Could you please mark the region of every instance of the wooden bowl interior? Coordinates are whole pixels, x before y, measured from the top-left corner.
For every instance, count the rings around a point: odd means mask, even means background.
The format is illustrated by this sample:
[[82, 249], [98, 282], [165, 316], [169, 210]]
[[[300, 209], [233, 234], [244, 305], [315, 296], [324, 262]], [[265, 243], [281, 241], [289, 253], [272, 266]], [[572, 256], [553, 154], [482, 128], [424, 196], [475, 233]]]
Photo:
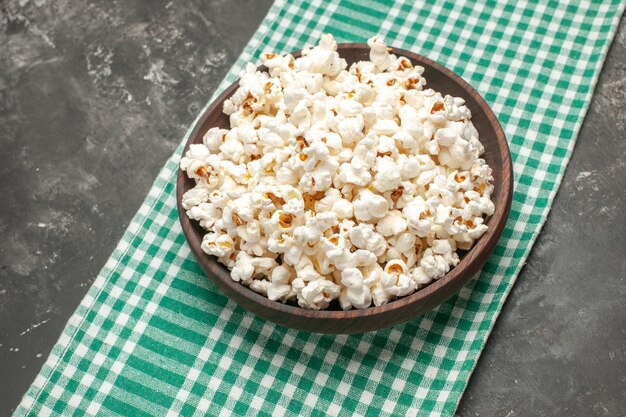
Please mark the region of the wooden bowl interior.
[[[244, 307], [268, 319], [287, 326], [310, 331], [334, 333], [362, 332], [384, 327], [412, 318], [433, 308], [453, 295], [473, 276], [478, 272], [493, 250], [502, 231], [510, 208], [512, 192], [512, 172], [509, 151], [503, 131], [491, 109], [477, 92], [453, 72], [420, 55], [394, 48], [394, 54], [408, 57], [415, 64], [423, 67], [428, 87], [440, 92], [463, 98], [472, 113], [472, 119], [485, 150], [482, 156], [493, 169], [494, 189], [492, 199], [497, 211], [485, 221], [490, 230], [468, 251], [460, 252], [461, 262], [445, 276], [413, 294], [379, 307], [373, 307], [363, 310], [342, 311], [336, 302], [327, 310], [317, 311], [303, 309], [296, 305], [284, 304], [272, 301], [230, 278], [229, 271], [214, 258], [205, 254], [199, 247], [205, 233], [197, 222], [189, 220], [180, 205], [182, 194], [196, 184], [180, 170], [177, 181], [177, 194], [179, 215], [184, 232], [194, 254], [205, 272], [222, 290], [225, 294]], [[190, 144], [202, 142], [203, 136], [210, 127], [229, 128], [229, 119], [222, 111], [223, 103], [239, 86], [235, 83], [225, 90], [205, 112], [196, 125], [185, 148], [185, 153]], [[369, 59], [369, 47], [364, 44], [339, 44], [338, 52], [349, 64]]]

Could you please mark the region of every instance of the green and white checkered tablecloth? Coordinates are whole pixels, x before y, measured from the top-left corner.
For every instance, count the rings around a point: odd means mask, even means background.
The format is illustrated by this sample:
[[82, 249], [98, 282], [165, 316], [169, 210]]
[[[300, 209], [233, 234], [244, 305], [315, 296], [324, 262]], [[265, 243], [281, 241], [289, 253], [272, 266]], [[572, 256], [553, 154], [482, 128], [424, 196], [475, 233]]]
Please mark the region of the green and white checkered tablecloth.
[[340, 41], [363, 41], [377, 32], [391, 45], [419, 52], [454, 70], [479, 91], [496, 112], [509, 140], [514, 163], [515, 191], [511, 215], [497, 249], [480, 274], [456, 296], [422, 318], [388, 329], [366, 334], [332, 336], [304, 333], [280, 327], [254, 316], [225, 298], [206, 278], [194, 260], [182, 234], [175, 207], [175, 179], [181, 146], [165, 165], [124, 236], [71, 319], [35, 381], [17, 410], [15, 415], [215, 415], [259, 416], [308, 415], [452, 415], [505, 299], [542, 226], [569, 159], [607, 51], [624, 8], [623, 0], [572, 1], [502, 1], [442, 0], [434, 2], [348, 0], [325, 2], [277, 0], [218, 90], [232, 82], [245, 62], [256, 62], [261, 50], [288, 52], [316, 42], [322, 32], [330, 32]]

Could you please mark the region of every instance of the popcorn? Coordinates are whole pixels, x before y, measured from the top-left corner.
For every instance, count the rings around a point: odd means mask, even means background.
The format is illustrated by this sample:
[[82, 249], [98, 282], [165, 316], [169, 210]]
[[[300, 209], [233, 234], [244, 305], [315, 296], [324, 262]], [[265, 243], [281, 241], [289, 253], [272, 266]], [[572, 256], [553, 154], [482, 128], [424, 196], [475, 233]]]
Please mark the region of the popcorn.
[[415, 284], [411, 278], [407, 275], [408, 269], [406, 264], [401, 260], [396, 260], [391, 261], [386, 264], [380, 278], [380, 285], [387, 295], [391, 298], [399, 297], [410, 294], [415, 288]]
[[423, 68], [414, 66], [408, 58], [394, 56], [379, 37], [369, 39], [370, 60], [347, 65], [337, 52], [337, 44], [331, 35], [323, 35], [318, 46], [304, 49], [300, 58], [263, 52], [261, 60], [268, 70], [262, 73], [249, 63], [241, 73], [240, 86], [224, 103], [223, 112], [230, 117], [230, 129], [211, 127], [203, 136], [202, 143], [191, 145], [180, 161], [180, 168], [197, 184], [183, 194], [181, 204], [188, 217], [207, 231], [201, 243], [201, 249], [231, 269], [231, 278], [276, 302], [295, 303], [307, 309], [326, 309], [334, 301], [343, 309], [377, 307], [409, 294], [445, 275], [460, 262], [458, 250], [468, 250], [488, 229], [484, 219], [494, 213], [492, 170], [481, 157], [484, 150], [464, 100], [424, 88]]
[[395, 210], [390, 212], [383, 218], [378, 222], [376, 226], [376, 230], [383, 236], [387, 237], [396, 236], [403, 232], [407, 229], [407, 221], [402, 216], [402, 212]]
[[350, 163], [344, 162], [339, 168], [338, 182], [344, 184], [352, 184], [358, 186], [364, 186], [368, 184], [372, 177], [365, 162], [358, 158], [354, 157]]
[[390, 157], [386, 156], [385, 157], [377, 159], [375, 168], [376, 172], [372, 186], [381, 193], [396, 189], [400, 184], [402, 177], [396, 164]]
[[369, 307], [372, 301], [370, 289], [364, 284], [363, 275], [359, 269], [355, 268], [347, 268], [341, 272], [341, 282], [345, 287], [345, 288], [340, 295], [340, 302], [343, 309], [346, 310], [352, 307], [363, 309]]
[[217, 152], [226, 135], [228, 132], [228, 130], [215, 127], [208, 130], [203, 137], [203, 144], [212, 152]]
[[443, 255], [452, 252], [452, 248], [451, 241], [446, 239], [437, 239], [439, 240], [434, 240], [431, 245], [431, 249], [434, 254]]
[[339, 219], [348, 219], [352, 217], [354, 210], [353, 205], [348, 199], [341, 198], [334, 202], [331, 209], [336, 214]]
[[330, 188], [332, 184], [332, 176], [334, 172], [334, 169], [324, 164], [318, 169], [312, 172], [306, 172], [299, 181], [299, 185], [301, 189], [309, 193], [313, 193], [322, 192]]
[[371, 62], [375, 65], [377, 71], [380, 72], [384, 71], [390, 68], [393, 64], [395, 60], [395, 56], [390, 54], [386, 45], [376, 35], [367, 41], [370, 51], [370, 58]]
[[416, 267], [409, 271], [408, 275], [414, 282], [418, 288], [432, 282], [432, 278], [425, 273], [422, 267]]
[[210, 203], [200, 203], [199, 205], [193, 206], [186, 212], [188, 217], [199, 222], [201, 227], [208, 229], [213, 225], [219, 216], [219, 209], [214, 205]]
[[353, 163], [356, 160], [362, 163], [362, 168], [369, 169], [373, 167], [376, 162], [376, 155], [377, 138], [373, 135], [368, 135], [357, 143], [354, 149], [352, 156]]
[[367, 189], [362, 189], [353, 203], [354, 209], [354, 215], [357, 220], [364, 221], [368, 221], [374, 219], [378, 219], [383, 217], [387, 214], [389, 207], [387, 200], [383, 196], [375, 194]]
[[419, 173], [421, 168], [420, 163], [416, 157], [411, 155], [409, 156], [403, 155], [398, 156], [397, 168], [402, 180], [409, 180], [416, 177]]
[[381, 256], [387, 248], [387, 243], [383, 235], [374, 231], [374, 227], [372, 224], [362, 223], [354, 227], [349, 232], [350, 242], [359, 249], [364, 249], [370, 251], [377, 257]]
[[300, 278], [296, 278], [292, 283], [292, 287], [296, 294], [298, 303], [301, 307], [318, 310], [321, 309], [325, 309], [331, 301], [339, 296], [340, 292], [340, 287], [333, 282], [329, 280], [321, 278], [308, 282]]
[[270, 300], [274, 301], [278, 300], [285, 301], [292, 295], [292, 290], [290, 282], [293, 276], [291, 270], [285, 266], [281, 265], [277, 265], [270, 273], [270, 283], [267, 289], [267, 295]]
[[339, 113], [346, 117], [354, 117], [361, 114], [363, 111], [363, 105], [358, 101], [352, 100], [350, 99], [340, 100], [338, 108]]
[[335, 76], [347, 67], [346, 61], [340, 57], [336, 51], [337, 45], [332, 35], [326, 34], [321, 37], [319, 46], [315, 48], [303, 50], [301, 59], [296, 60], [296, 65], [299, 70], [331, 76]]
[[376, 122], [372, 128], [375, 133], [379, 135], [385, 135], [390, 136], [394, 134], [399, 131], [400, 127], [398, 125], [394, 120], [389, 120], [381, 119]]
[[250, 259], [250, 263], [255, 269], [255, 274], [268, 275], [269, 271], [273, 269], [277, 265], [276, 261], [272, 258], [266, 257], [254, 257]]
[[202, 144], [191, 144], [185, 156], [181, 160], [180, 164], [181, 168], [186, 171], [189, 177], [198, 180], [207, 185], [213, 185], [217, 182], [215, 180], [220, 170], [220, 159], [217, 155], [211, 154], [207, 147]]
[[355, 144], [364, 136], [362, 131], [363, 131], [365, 122], [364, 121], [363, 116], [360, 115], [356, 117], [349, 117], [345, 118], [339, 123], [338, 128], [338, 132], [342, 138], [344, 145], [350, 146]]
[[426, 204], [426, 201], [420, 196], [418, 196], [404, 206], [402, 211], [403, 217], [407, 220], [407, 224], [415, 233], [419, 237], [426, 237], [430, 232], [433, 226], [433, 222], [432, 213]]
[[204, 236], [201, 245], [202, 250], [207, 254], [215, 256], [219, 258], [226, 257], [233, 253], [234, 249], [234, 243], [232, 239], [228, 234], [209, 233]]
[[293, 234], [295, 243], [301, 246], [304, 250], [311, 249], [315, 249], [315, 245], [320, 239], [324, 231], [337, 223], [337, 217], [335, 213], [331, 211], [331, 212], [318, 213], [313, 217], [308, 218], [305, 225], [295, 228]]
[[262, 229], [259, 221], [255, 219], [235, 228], [237, 236], [241, 238], [240, 244], [240, 248], [244, 250], [252, 253], [257, 256], [261, 256], [267, 247], [267, 242], [263, 241], [261, 235]]
[[393, 246], [398, 252], [403, 253], [410, 251], [414, 249], [416, 245], [417, 237], [413, 233], [409, 232], [405, 232], [398, 235], [395, 239]]
[[306, 156], [304, 163], [304, 171], [311, 171], [318, 167], [318, 165], [325, 161], [329, 156], [329, 150], [325, 143], [321, 141], [317, 141], [312, 143], [307, 147], [304, 148], [302, 154]]
[[299, 102], [291, 112], [288, 120], [292, 124], [302, 130], [306, 129], [310, 127], [311, 116], [309, 111], [307, 107], [307, 104], [304, 100]]
[[423, 125], [419, 121], [419, 117], [418, 112], [413, 106], [406, 104], [401, 107], [399, 113], [399, 119], [400, 117], [402, 131], [407, 133], [410, 137], [419, 142], [424, 136], [424, 129]]
[[237, 257], [235, 263], [231, 270], [231, 276], [234, 281], [243, 282], [241, 283], [250, 285], [255, 268], [251, 264], [252, 257], [246, 251], [242, 251], [237, 254]]
[[427, 249], [424, 254], [420, 262], [420, 266], [425, 274], [429, 277], [433, 279], [438, 279], [450, 271], [450, 265], [446, 261], [443, 256], [432, 253], [434, 252], [430, 249]]
[[252, 290], [265, 296], [268, 296], [268, 291], [270, 284], [267, 280], [263, 279], [258, 279], [260, 280], [253, 280], [249, 285]]
[[202, 203], [208, 200], [209, 193], [208, 189], [200, 186], [196, 186], [183, 194], [181, 204], [185, 210], [189, 210], [193, 207], [197, 206]]

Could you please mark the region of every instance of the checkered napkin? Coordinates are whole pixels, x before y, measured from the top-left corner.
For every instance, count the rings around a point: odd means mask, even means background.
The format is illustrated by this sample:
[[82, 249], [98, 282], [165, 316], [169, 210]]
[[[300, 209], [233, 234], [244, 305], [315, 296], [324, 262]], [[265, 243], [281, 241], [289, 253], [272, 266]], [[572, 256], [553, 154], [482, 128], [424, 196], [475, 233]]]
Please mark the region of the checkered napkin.
[[389, 329], [358, 335], [318, 335], [287, 329], [262, 320], [229, 301], [208, 281], [190, 253], [176, 215], [175, 180], [182, 145], [165, 165], [124, 236], [73, 316], [15, 414], [20, 415], [235, 415], [239, 416], [328, 415], [452, 415], [505, 299], [545, 219], [569, 159], [607, 51], [625, 5], [622, 1], [571, 2], [511, 0], [498, 2], [442, 0], [436, 2], [336, 1], [323, 3], [277, 0], [218, 90], [233, 82], [245, 62], [257, 62], [261, 50], [288, 52], [316, 42], [322, 32], [330, 32], [340, 41], [363, 41], [377, 32], [391, 45], [421, 53], [454, 70], [479, 91], [494, 110], [506, 132], [514, 162], [515, 192], [509, 221], [495, 251], [477, 279], [472, 281], [456, 296], [423, 317]]

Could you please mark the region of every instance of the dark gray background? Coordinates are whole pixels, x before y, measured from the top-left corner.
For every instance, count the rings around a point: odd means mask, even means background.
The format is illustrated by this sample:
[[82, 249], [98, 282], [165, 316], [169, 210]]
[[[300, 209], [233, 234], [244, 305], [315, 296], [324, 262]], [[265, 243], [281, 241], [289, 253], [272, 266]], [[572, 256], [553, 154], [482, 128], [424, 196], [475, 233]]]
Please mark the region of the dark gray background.
[[[247, 42], [270, 5], [270, 1], [142, 1], [0, 0], [0, 415], [9, 415], [36, 375], [65, 324], [124, 231], [166, 158], [172, 153], [186, 129]], [[614, 416], [626, 413], [626, 323], [625, 316], [626, 224], [624, 216], [626, 181], [626, 31], [622, 20], [571, 161], [549, 219], [502, 312], [458, 410], [459, 416]]]

